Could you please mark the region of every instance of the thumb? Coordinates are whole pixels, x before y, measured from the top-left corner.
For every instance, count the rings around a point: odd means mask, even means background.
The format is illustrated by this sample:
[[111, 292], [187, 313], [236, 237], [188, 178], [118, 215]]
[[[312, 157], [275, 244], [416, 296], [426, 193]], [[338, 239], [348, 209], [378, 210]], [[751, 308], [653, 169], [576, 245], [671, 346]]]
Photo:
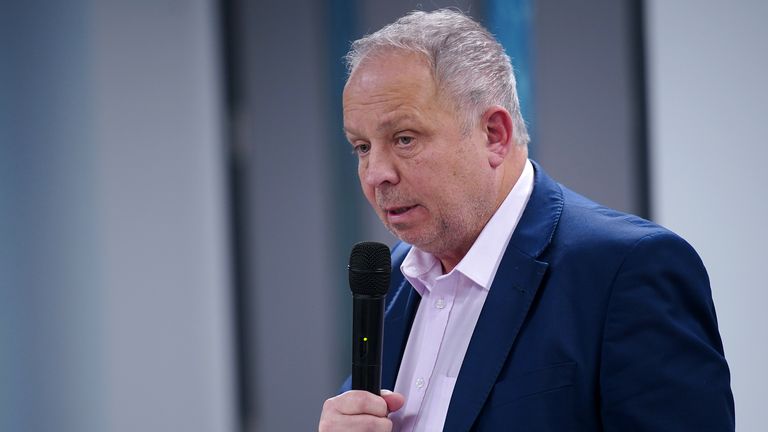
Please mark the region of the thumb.
[[388, 390], [381, 390], [381, 397], [385, 399], [389, 412], [393, 412], [399, 410], [404, 404], [405, 400], [403, 394], [393, 392]]

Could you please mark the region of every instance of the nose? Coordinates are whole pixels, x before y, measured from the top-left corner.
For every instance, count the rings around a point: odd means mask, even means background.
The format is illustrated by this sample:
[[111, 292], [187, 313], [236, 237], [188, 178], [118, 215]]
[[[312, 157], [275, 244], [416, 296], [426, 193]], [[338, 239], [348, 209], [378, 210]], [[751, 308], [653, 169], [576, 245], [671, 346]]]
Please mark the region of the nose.
[[373, 144], [367, 156], [361, 162], [359, 173], [362, 181], [369, 187], [375, 188], [385, 183], [396, 184], [400, 181], [397, 173], [396, 162], [391, 154], [387, 149], [384, 144], [377, 145]]

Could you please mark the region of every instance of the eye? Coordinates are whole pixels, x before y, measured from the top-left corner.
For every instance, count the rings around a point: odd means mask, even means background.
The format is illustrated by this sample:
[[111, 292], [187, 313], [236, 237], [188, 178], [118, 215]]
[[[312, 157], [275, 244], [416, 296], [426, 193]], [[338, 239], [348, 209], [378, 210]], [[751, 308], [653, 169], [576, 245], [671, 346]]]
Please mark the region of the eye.
[[398, 137], [397, 138], [397, 143], [405, 146], [409, 145], [413, 142], [414, 138], [415, 137], [407, 136], [400, 136]]
[[361, 156], [367, 154], [370, 150], [370, 144], [366, 143], [363, 143], [359, 144], [355, 144], [353, 148], [353, 152], [359, 156]]

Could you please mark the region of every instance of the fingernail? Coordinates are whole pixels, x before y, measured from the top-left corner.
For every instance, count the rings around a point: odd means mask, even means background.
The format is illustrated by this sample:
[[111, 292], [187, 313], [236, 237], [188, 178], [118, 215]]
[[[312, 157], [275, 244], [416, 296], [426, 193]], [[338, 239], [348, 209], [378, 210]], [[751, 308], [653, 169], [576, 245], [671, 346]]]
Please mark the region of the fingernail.
[[393, 393], [392, 391], [384, 389], [383, 388], [380, 392], [381, 397], [382, 396], [387, 395]]

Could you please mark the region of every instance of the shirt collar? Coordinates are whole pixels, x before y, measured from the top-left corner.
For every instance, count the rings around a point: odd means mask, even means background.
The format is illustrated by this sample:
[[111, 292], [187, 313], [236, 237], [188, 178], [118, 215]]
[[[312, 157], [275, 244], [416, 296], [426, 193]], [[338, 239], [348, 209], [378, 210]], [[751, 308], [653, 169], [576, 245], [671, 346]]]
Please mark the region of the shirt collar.
[[[484, 289], [488, 290], [494, 278], [505, 249], [521, 217], [533, 189], [533, 168], [531, 162], [527, 159], [522, 173], [512, 189], [483, 229], [467, 253], [450, 273], [457, 272], [462, 274]], [[439, 260], [432, 255], [413, 246], [401, 265], [401, 271], [421, 296], [424, 289], [429, 289], [434, 284], [434, 280], [442, 275]]]

